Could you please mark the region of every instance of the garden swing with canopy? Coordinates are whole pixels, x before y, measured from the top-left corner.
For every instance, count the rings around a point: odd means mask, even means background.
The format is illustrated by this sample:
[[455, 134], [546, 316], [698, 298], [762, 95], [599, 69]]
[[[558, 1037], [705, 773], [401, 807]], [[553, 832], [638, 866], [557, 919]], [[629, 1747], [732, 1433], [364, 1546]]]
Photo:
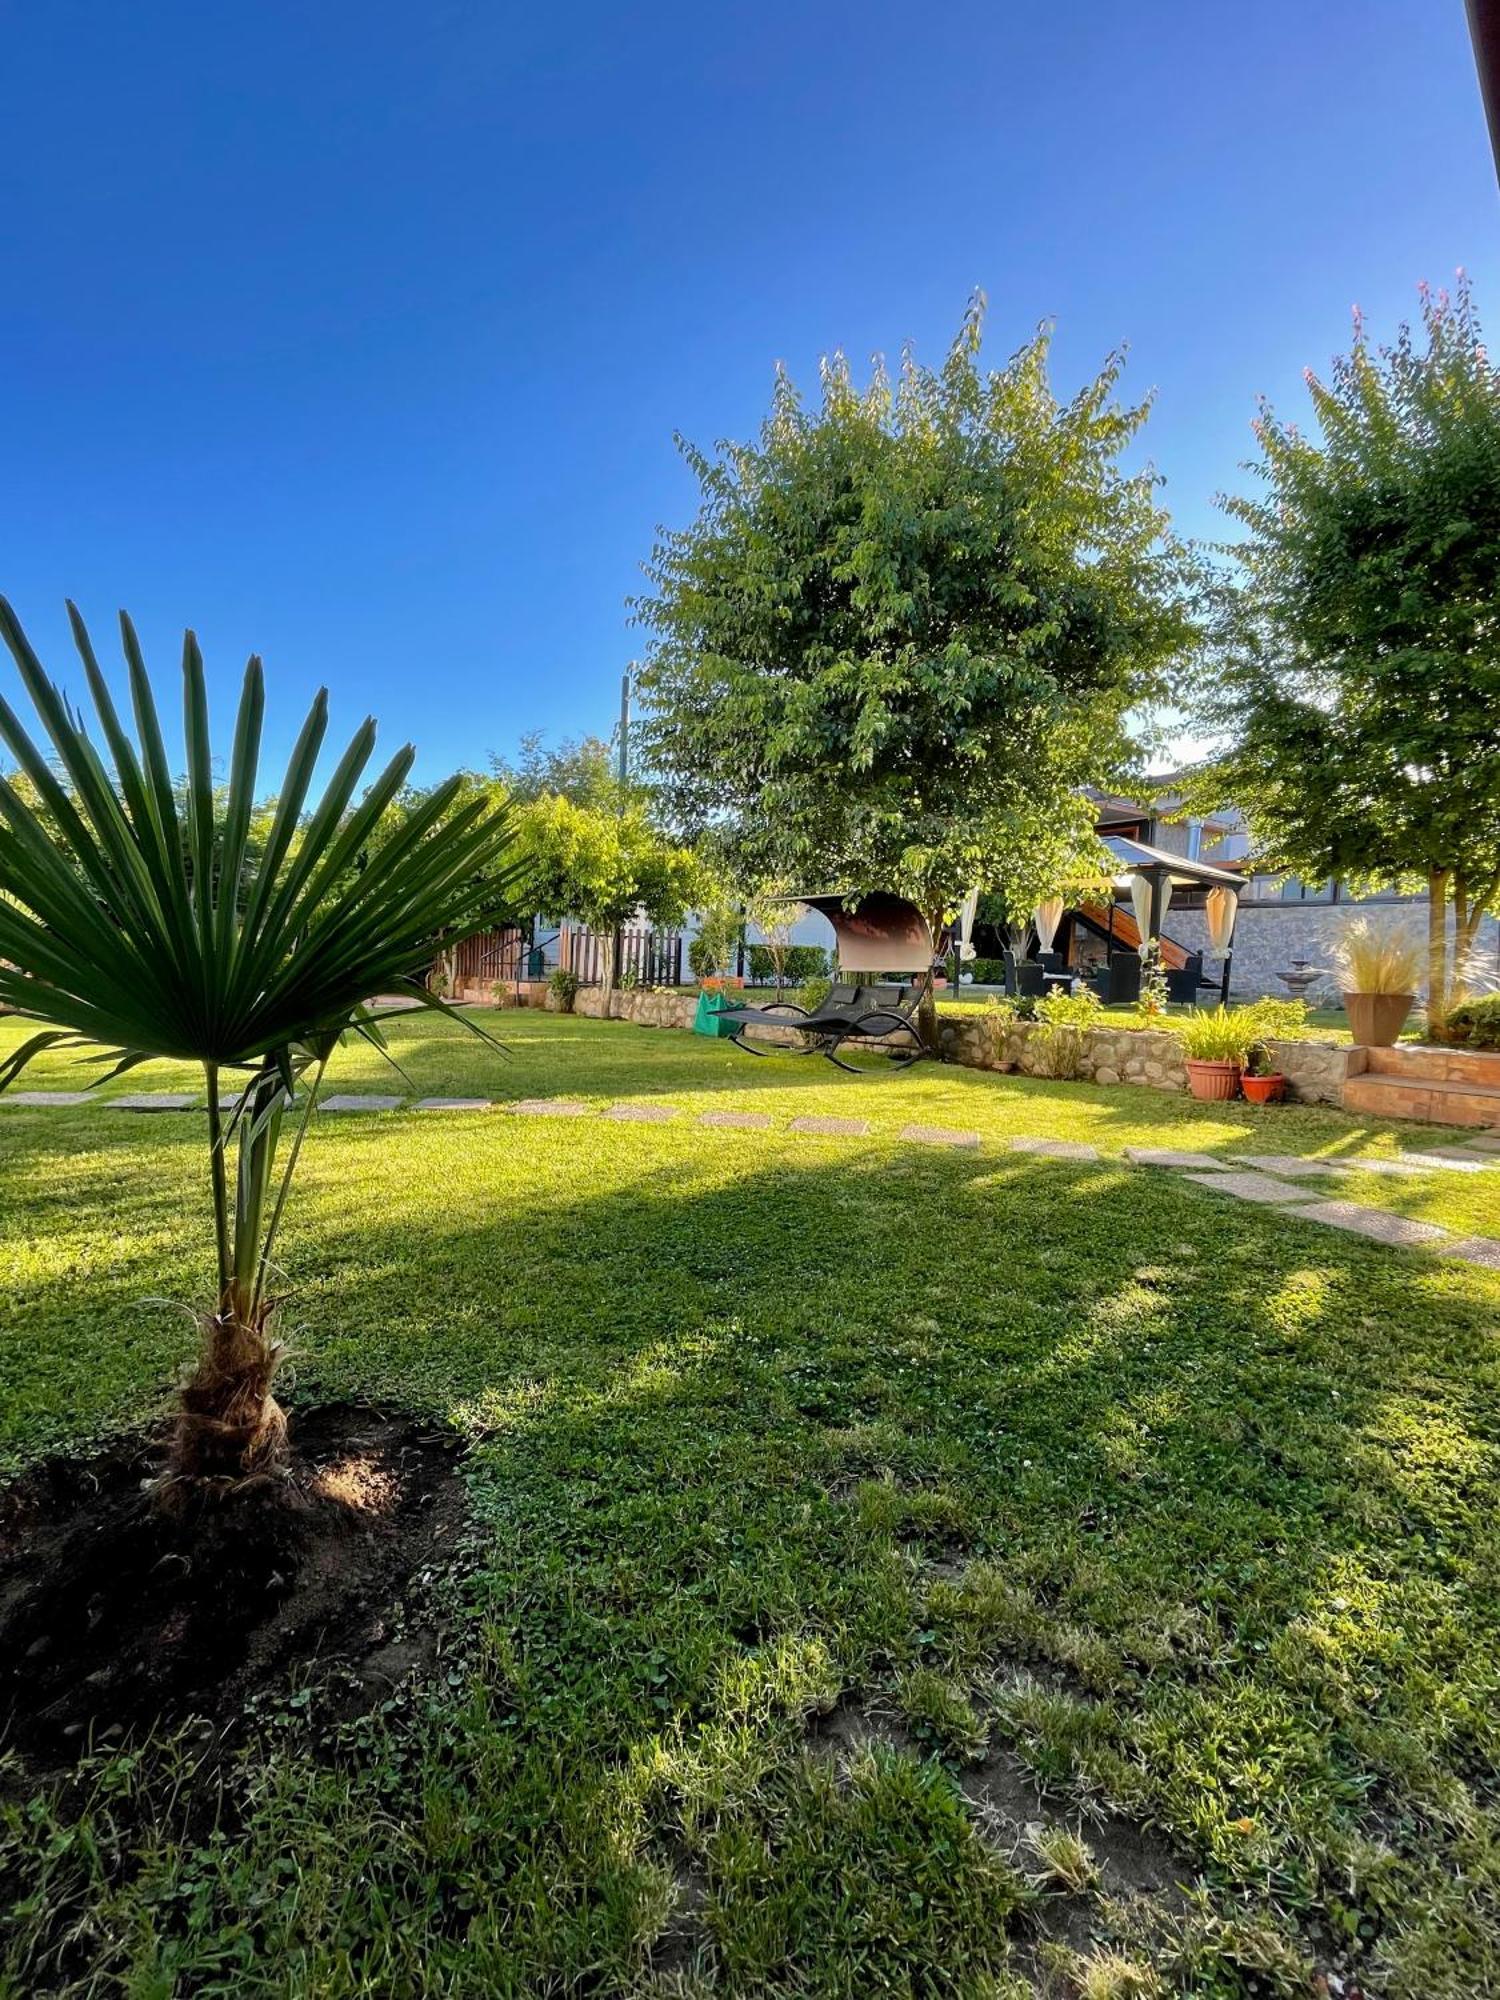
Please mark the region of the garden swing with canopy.
[[[933, 977], [934, 947], [928, 924], [916, 906], [905, 898], [884, 891], [865, 895], [809, 894], [783, 898], [824, 914], [836, 932], [836, 980], [823, 1004], [811, 1012], [790, 1001], [721, 1011], [717, 1019], [731, 1029], [730, 1039], [749, 1054], [766, 1055], [779, 1048], [793, 1054], [819, 1054], [852, 1074], [884, 1074], [907, 1068], [927, 1054], [915, 1018]], [[794, 1047], [779, 1040], [759, 1045], [751, 1038], [757, 1029], [793, 1029], [801, 1039]], [[885, 978], [859, 983], [859, 974], [884, 974]], [[891, 980], [892, 973], [915, 975], [907, 980]]]

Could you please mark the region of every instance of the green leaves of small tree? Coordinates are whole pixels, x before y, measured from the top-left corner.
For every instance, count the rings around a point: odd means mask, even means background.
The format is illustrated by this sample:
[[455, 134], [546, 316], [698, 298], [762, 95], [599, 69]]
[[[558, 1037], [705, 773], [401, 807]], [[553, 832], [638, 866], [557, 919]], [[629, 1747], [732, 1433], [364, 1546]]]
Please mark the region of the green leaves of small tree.
[[680, 923], [704, 889], [705, 874], [697, 854], [661, 833], [638, 802], [613, 811], [580, 804], [561, 794], [545, 794], [515, 809], [518, 850], [525, 862], [531, 901], [535, 911], [555, 919], [575, 917], [600, 934], [610, 934], [641, 909], [651, 923], [668, 927]]
[[[182, 670], [187, 776], [181, 792], [174, 786], [154, 695], [131, 621], [120, 618], [134, 730], [122, 720], [77, 610], [68, 611], [103, 743], [103, 756], [38, 661], [10, 607], [0, 599], [0, 631], [51, 744], [50, 758], [0, 698], [0, 740], [19, 764], [22, 782], [0, 780], [0, 1001], [44, 1025], [0, 1067], [2, 1089], [44, 1048], [99, 1048], [112, 1076], [158, 1056], [201, 1063], [205, 1077], [218, 1292], [195, 1375], [185, 1388], [177, 1455], [178, 1473], [236, 1476], [276, 1461], [285, 1425], [270, 1390], [278, 1356], [268, 1282], [296, 1159], [323, 1072], [337, 1042], [350, 1029], [381, 1040], [365, 1001], [384, 992], [435, 1005], [414, 977], [444, 938], [474, 927], [475, 873], [494, 879], [515, 868], [507, 812], [478, 797], [453, 810], [458, 780], [434, 789], [383, 844], [377, 837], [400, 796], [415, 754], [404, 748], [355, 799], [374, 748], [375, 724], [367, 719], [339, 760], [320, 798], [311, 789], [327, 730], [327, 693], [319, 693], [294, 747], [268, 826], [254, 827], [265, 687], [258, 658], [246, 670], [224, 790], [215, 791], [205, 677], [196, 639], [185, 636]], [[310, 1081], [295, 1139], [279, 1178], [275, 1172], [284, 1114], [302, 1078]], [[228, 1117], [220, 1086], [230, 1072], [243, 1092]], [[239, 1160], [231, 1192], [226, 1152], [237, 1134]]]
[[1232, 798], [1250, 817], [1265, 865], [1370, 884], [1419, 883], [1429, 889], [1429, 1001], [1439, 1007], [1448, 988], [1447, 911], [1451, 901], [1460, 964], [1484, 911], [1500, 901], [1500, 623], [1500, 375], [1489, 359], [1466, 282], [1452, 295], [1422, 293], [1422, 343], [1403, 325], [1393, 346], [1373, 350], [1357, 315], [1352, 349], [1324, 380], [1307, 373], [1319, 435], [1310, 437], [1263, 405], [1258, 421], [1260, 494], [1224, 503], [1248, 533], [1234, 549], [1238, 570], [1222, 579], [1215, 694], [1202, 720], [1229, 742], [1194, 786], [1198, 797]]
[[980, 368], [983, 300], [975, 300], [943, 368], [934, 374], [907, 355], [894, 385], [880, 368], [862, 391], [840, 355], [823, 366], [821, 407], [809, 412], [784, 374], [757, 442], [684, 452], [703, 489], [697, 519], [658, 540], [636, 616], [651, 635], [640, 677], [648, 758], [682, 824], [714, 835], [734, 854], [738, 873], [792, 875], [802, 887], [901, 890], [938, 924], [976, 881], [1003, 889], [1040, 839], [1052, 849], [1047, 873], [1087, 872], [1096, 850], [1082, 783], [1108, 779], [1126, 759], [1125, 710], [1154, 696], [1188, 634], [1184, 561], [1157, 504], [1152, 474], [1125, 472], [1120, 458], [1146, 421], [1147, 406], [1118, 403], [1119, 355], [1069, 403], [1057, 400], [1048, 381], [1049, 334], [1043, 330], [998, 371]]

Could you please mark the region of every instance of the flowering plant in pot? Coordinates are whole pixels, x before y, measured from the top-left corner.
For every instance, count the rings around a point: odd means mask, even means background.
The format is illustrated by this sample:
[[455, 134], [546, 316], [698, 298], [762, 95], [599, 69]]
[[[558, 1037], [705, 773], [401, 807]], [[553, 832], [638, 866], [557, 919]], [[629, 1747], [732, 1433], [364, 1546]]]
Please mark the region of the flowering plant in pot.
[[1394, 1045], [1412, 1005], [1420, 979], [1422, 963], [1421, 944], [1411, 931], [1398, 927], [1378, 929], [1366, 918], [1357, 918], [1346, 926], [1334, 951], [1352, 1036], [1356, 1045], [1386, 1047]]
[[1256, 1036], [1256, 1026], [1245, 1008], [1230, 1010], [1221, 1005], [1212, 1010], [1194, 1009], [1170, 1025], [1182, 1041], [1190, 1093], [1199, 1101], [1227, 1101], [1237, 1096], [1249, 1052]]

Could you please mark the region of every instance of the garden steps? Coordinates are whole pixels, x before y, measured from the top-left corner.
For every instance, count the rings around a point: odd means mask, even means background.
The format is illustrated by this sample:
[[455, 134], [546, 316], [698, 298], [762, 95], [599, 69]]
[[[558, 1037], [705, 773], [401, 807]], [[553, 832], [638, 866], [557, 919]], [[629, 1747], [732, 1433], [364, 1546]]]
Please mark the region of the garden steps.
[[1468, 1128], [1500, 1127], [1500, 1054], [1406, 1045], [1389, 1048], [1359, 1047], [1351, 1051], [1350, 1070], [1343, 1088], [1344, 1109]]

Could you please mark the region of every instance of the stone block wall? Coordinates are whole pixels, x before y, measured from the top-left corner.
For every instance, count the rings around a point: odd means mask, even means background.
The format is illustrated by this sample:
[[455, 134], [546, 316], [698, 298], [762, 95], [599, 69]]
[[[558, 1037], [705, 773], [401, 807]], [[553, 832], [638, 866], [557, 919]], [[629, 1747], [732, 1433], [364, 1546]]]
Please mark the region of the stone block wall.
[[[607, 997], [602, 986], [583, 987], [577, 994], [573, 1012], [592, 1018], [618, 1019], [643, 1026], [686, 1029], [692, 1026], [697, 1006], [697, 995], [642, 988], [627, 989], [615, 988]], [[554, 1004], [550, 995], [548, 1005]]]
[[[1105, 1026], [1085, 1033], [1079, 1053], [1079, 1078], [1103, 1085], [1133, 1085], [1176, 1091], [1187, 1089], [1187, 1074], [1180, 1038], [1168, 1031], [1123, 1029]], [[964, 1066], [1045, 1076], [1050, 1068], [1039, 1023], [1014, 1023], [1002, 1037], [981, 1011], [962, 1017], [940, 1017], [944, 1054]], [[1294, 1100], [1339, 1105], [1351, 1054], [1347, 1046], [1314, 1041], [1278, 1040], [1266, 1044], [1278, 1067], [1288, 1077], [1288, 1095]]]
[[[1335, 947], [1345, 927], [1355, 917], [1365, 917], [1380, 931], [1403, 928], [1425, 938], [1426, 909], [1421, 901], [1244, 904], [1239, 911], [1233, 942], [1232, 993], [1234, 998], [1287, 997], [1288, 990], [1278, 976], [1300, 958], [1325, 974], [1307, 993], [1315, 1005], [1339, 1005], [1339, 989], [1333, 969]], [[1208, 942], [1205, 918], [1200, 911], [1172, 908], [1162, 928], [1189, 951], [1203, 951], [1211, 975], [1219, 963]], [[1500, 970], [1500, 930], [1494, 917], [1483, 921], [1476, 942], [1476, 957], [1492, 974]]]

